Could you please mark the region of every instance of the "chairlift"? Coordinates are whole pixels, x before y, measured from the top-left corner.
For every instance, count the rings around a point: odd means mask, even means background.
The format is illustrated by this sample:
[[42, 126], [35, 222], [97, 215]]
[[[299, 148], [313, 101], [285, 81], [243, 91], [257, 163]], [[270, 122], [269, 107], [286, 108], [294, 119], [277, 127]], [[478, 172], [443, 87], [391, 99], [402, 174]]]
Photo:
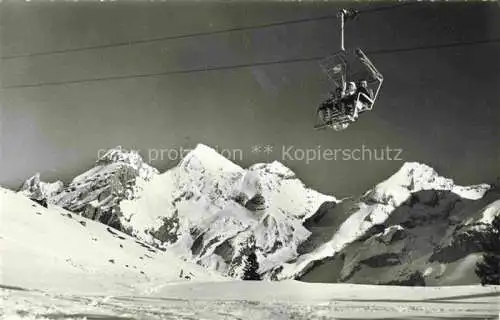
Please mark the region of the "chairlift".
[[357, 11], [350, 9], [341, 9], [338, 14], [340, 21], [340, 51], [320, 61], [320, 65], [323, 71], [327, 76], [332, 86], [331, 89], [330, 97], [321, 103], [318, 107], [315, 113], [315, 129], [333, 128], [336, 132], [343, 130], [358, 119], [359, 114], [372, 110], [375, 103], [379, 95], [383, 80], [383, 76], [376, 68], [363, 51], [359, 48], [346, 50], [344, 46], [344, 27], [346, 19], [352, 19], [357, 15]]

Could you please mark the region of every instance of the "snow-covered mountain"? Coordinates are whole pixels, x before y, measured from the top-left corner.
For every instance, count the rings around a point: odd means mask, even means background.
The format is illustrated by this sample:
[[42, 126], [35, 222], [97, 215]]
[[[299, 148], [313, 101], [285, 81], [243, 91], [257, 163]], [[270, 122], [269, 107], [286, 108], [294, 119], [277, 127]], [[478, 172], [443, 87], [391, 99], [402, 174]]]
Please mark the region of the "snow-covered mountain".
[[58, 194], [63, 191], [64, 185], [62, 181], [58, 181], [51, 183], [44, 182], [40, 180], [40, 173], [37, 173], [33, 176], [25, 181], [19, 192], [24, 195], [32, 199], [37, 200], [50, 199]]
[[478, 283], [474, 270], [478, 255], [482, 250], [481, 243], [487, 235], [486, 228], [495, 215], [500, 214], [500, 191], [485, 184], [465, 187], [454, 184], [453, 180], [439, 176], [436, 171], [425, 165], [417, 163], [407, 163], [395, 174], [340, 210], [332, 210], [315, 223], [315, 225], [327, 224], [333, 219], [330, 215], [343, 216], [343, 220], [338, 220], [331, 226], [332, 238], [324, 244], [275, 270], [274, 277], [278, 279], [297, 278], [308, 281], [319, 281], [388, 284], [431, 285], [441, 284]]
[[27, 180], [19, 192], [33, 199], [45, 198], [48, 203], [56, 205], [94, 220], [100, 221], [121, 231], [119, 204], [123, 199], [133, 199], [137, 193], [140, 182], [148, 181], [158, 174], [158, 170], [145, 163], [138, 152], [124, 150], [120, 146], [107, 151], [104, 155], [98, 158], [94, 167], [74, 178], [70, 184], [64, 187], [60, 181], [53, 183], [41, 182], [39, 173]]
[[481, 250], [481, 239], [488, 236], [485, 228], [498, 213], [498, 190], [487, 185], [459, 186], [450, 179], [442, 177], [429, 166], [418, 163], [405, 163], [399, 171], [358, 198], [340, 200], [307, 188], [292, 171], [279, 162], [252, 165], [245, 170], [205, 145], [198, 145], [173, 168], [161, 174], [143, 161], [137, 153], [118, 148], [112, 149], [97, 161], [96, 166], [73, 180], [71, 184], [60, 191], [60, 183], [57, 188], [39, 181], [39, 175], [28, 181], [21, 192], [35, 199], [38, 191], [47, 197], [49, 202], [121, 230], [148, 244], [226, 275], [241, 278], [248, 252], [256, 251], [260, 273], [266, 278], [278, 280], [287, 279], [363, 283], [423, 283], [429, 284], [452, 283], [476, 283], [472, 268]]
[[[230, 276], [241, 278], [249, 246], [255, 247], [260, 268], [258, 272], [264, 273], [297, 256], [297, 247], [309, 237], [310, 233], [303, 225], [306, 220], [314, 216], [325, 202], [336, 203], [335, 197], [323, 195], [304, 186], [291, 170], [278, 162], [254, 165], [247, 169], [241, 168], [209, 147], [200, 144], [183, 158], [178, 165], [162, 174], [145, 163], [136, 152], [116, 148], [112, 149], [99, 159], [96, 166], [75, 178], [68, 186], [58, 193], [46, 195], [48, 203], [56, 205], [124, 231], [159, 248], [175, 252], [178, 256]], [[34, 189], [42, 189], [46, 184], [38, 180]], [[23, 188], [22, 193], [36, 199], [37, 194], [28, 192]]]
[[247, 169], [243, 169], [220, 155], [215, 150], [203, 145], [199, 145], [174, 168], [142, 185], [136, 199], [122, 201], [120, 206], [123, 214], [123, 224], [134, 230], [134, 235], [147, 241], [158, 241], [181, 256], [213, 269], [232, 276], [241, 277], [243, 256], [246, 247], [255, 245], [260, 268], [259, 272], [264, 273], [297, 256], [297, 247], [308, 238], [310, 232], [304, 227], [303, 222], [315, 214], [320, 206], [326, 201], [335, 202], [336, 198], [321, 194], [305, 187], [301, 181], [297, 179], [293, 172], [278, 162], [267, 164], [256, 164]]

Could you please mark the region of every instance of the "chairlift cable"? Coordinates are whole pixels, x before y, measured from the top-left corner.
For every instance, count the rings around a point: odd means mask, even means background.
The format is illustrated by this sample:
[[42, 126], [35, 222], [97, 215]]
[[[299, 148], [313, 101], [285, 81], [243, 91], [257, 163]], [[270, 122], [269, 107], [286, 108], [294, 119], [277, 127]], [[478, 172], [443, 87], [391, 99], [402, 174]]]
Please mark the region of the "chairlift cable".
[[[165, 76], [186, 74], [204, 72], [219, 71], [272, 65], [297, 63], [317, 61], [324, 59], [324, 55], [320, 56], [300, 58], [285, 59], [281, 60], [269, 61], [223, 66], [202, 67], [190, 69], [165, 71], [165, 72], [139, 74], [131, 75], [115, 76], [64, 81], [59, 81], [39, 83], [29, 84], [22, 84], [1, 87], [4, 89], [27, 88], [31, 88], [45, 86], [51, 86], [71, 84], [80, 84], [94, 82], [140, 78], [161, 77]], [[500, 43], [500, 38], [495, 38], [491, 39], [479, 40], [474, 41], [443, 44], [402, 48], [375, 50], [366, 52], [372, 55], [393, 53], [417, 51], [425, 50], [440, 49], [463, 46], [482, 45], [493, 43]]]
[[[323, 20], [336, 19], [337, 15], [335, 14], [316, 17], [291, 20], [264, 24], [252, 26], [243, 26], [213, 31], [200, 32], [167, 36], [138, 40], [125, 41], [108, 44], [87, 46], [42, 52], [27, 53], [0, 57], [3, 60], [8, 60], [20, 58], [26, 58], [40, 56], [47, 56], [57, 54], [62, 54], [76, 52], [119, 47], [158, 42], [181, 39], [201, 37], [221, 34], [248, 30], [252, 30], [269, 28], [292, 24], [297, 24]], [[390, 6], [361, 10], [357, 11], [360, 13], [366, 13], [377, 12], [394, 9], [416, 3], [414, 2]]]

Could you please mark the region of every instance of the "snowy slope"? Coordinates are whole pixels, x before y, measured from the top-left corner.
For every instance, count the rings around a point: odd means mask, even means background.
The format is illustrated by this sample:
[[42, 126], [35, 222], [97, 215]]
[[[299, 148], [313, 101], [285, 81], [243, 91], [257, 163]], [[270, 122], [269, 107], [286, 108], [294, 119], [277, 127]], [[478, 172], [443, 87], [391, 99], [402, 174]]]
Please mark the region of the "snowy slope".
[[[396, 209], [411, 199], [415, 195], [428, 190], [446, 191], [461, 199], [477, 200], [482, 198], [486, 192], [490, 189], [489, 185], [484, 184], [466, 187], [455, 185], [453, 180], [439, 176], [435, 170], [426, 165], [418, 163], [405, 163], [399, 171], [367, 192], [361, 197], [359, 202], [355, 203], [352, 209], [353, 213], [340, 225], [331, 240], [320, 246], [311, 252], [302, 255], [295, 260], [285, 264], [273, 271], [273, 278], [277, 279], [298, 278], [319, 262], [325, 259], [330, 259], [351, 243], [359, 239], [376, 226], [383, 225]], [[426, 213], [421, 211], [425, 218]]]
[[165, 253], [111, 228], [52, 205], [46, 208], [23, 196], [6, 189], [0, 188], [0, 273], [1, 285], [53, 291], [60, 293], [66, 292], [107, 294], [113, 292], [123, 294], [129, 293], [149, 283], [164, 283], [173, 281], [202, 280], [207, 281], [221, 278], [196, 265], [182, 261], [172, 254]]
[[169, 250], [208, 267], [237, 277], [241, 277], [241, 249], [255, 241], [261, 274], [288, 260], [297, 257], [297, 246], [308, 238], [310, 232], [302, 225], [305, 220], [315, 214], [321, 204], [327, 201], [336, 201], [334, 197], [323, 195], [305, 187], [288, 168], [277, 162], [266, 164], [256, 164], [244, 170], [205, 145], [199, 145], [174, 168], [141, 185], [142, 190], [135, 199], [121, 202], [124, 224], [134, 230], [134, 235], [147, 241], [156, 241], [167, 246]]
[[21, 319], [139, 319], [149, 320], [182, 319], [226, 320], [230, 319], [255, 320], [321, 319], [326, 320], [351, 319], [498, 319], [500, 308], [498, 301], [500, 294], [500, 287], [462, 286], [425, 288], [377, 286], [340, 284], [311, 284], [294, 281], [268, 282], [237, 281], [225, 282], [170, 284], [159, 286], [146, 295], [124, 296], [112, 296], [50, 295], [38, 292], [0, 289], [0, 315], [0, 319], [16, 320]]

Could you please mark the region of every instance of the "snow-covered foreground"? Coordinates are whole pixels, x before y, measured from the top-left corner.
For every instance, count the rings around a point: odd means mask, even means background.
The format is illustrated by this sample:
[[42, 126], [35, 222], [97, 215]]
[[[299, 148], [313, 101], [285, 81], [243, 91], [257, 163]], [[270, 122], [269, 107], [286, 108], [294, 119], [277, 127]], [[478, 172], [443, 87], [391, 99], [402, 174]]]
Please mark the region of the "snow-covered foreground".
[[3, 301], [1, 308], [3, 319], [195, 319], [342, 319], [498, 319], [500, 312], [500, 287], [465, 286], [459, 287], [425, 287], [419, 288], [337, 284], [308, 284], [294, 281], [272, 282], [237, 282], [189, 283], [164, 285], [156, 288], [144, 295], [120, 296], [57, 295], [39, 292], [10, 289], [3, 289], [1, 293]]
[[44, 207], [19, 194], [0, 188], [0, 284], [6, 286], [14, 286], [32, 289], [48, 290], [60, 293], [95, 293], [104, 294], [116, 292], [125, 293], [134, 291], [138, 284], [161, 282], [204, 281], [222, 279], [224, 278], [190, 262], [183, 261], [176, 256], [159, 250], [105, 225], [85, 218], [55, 206]]

